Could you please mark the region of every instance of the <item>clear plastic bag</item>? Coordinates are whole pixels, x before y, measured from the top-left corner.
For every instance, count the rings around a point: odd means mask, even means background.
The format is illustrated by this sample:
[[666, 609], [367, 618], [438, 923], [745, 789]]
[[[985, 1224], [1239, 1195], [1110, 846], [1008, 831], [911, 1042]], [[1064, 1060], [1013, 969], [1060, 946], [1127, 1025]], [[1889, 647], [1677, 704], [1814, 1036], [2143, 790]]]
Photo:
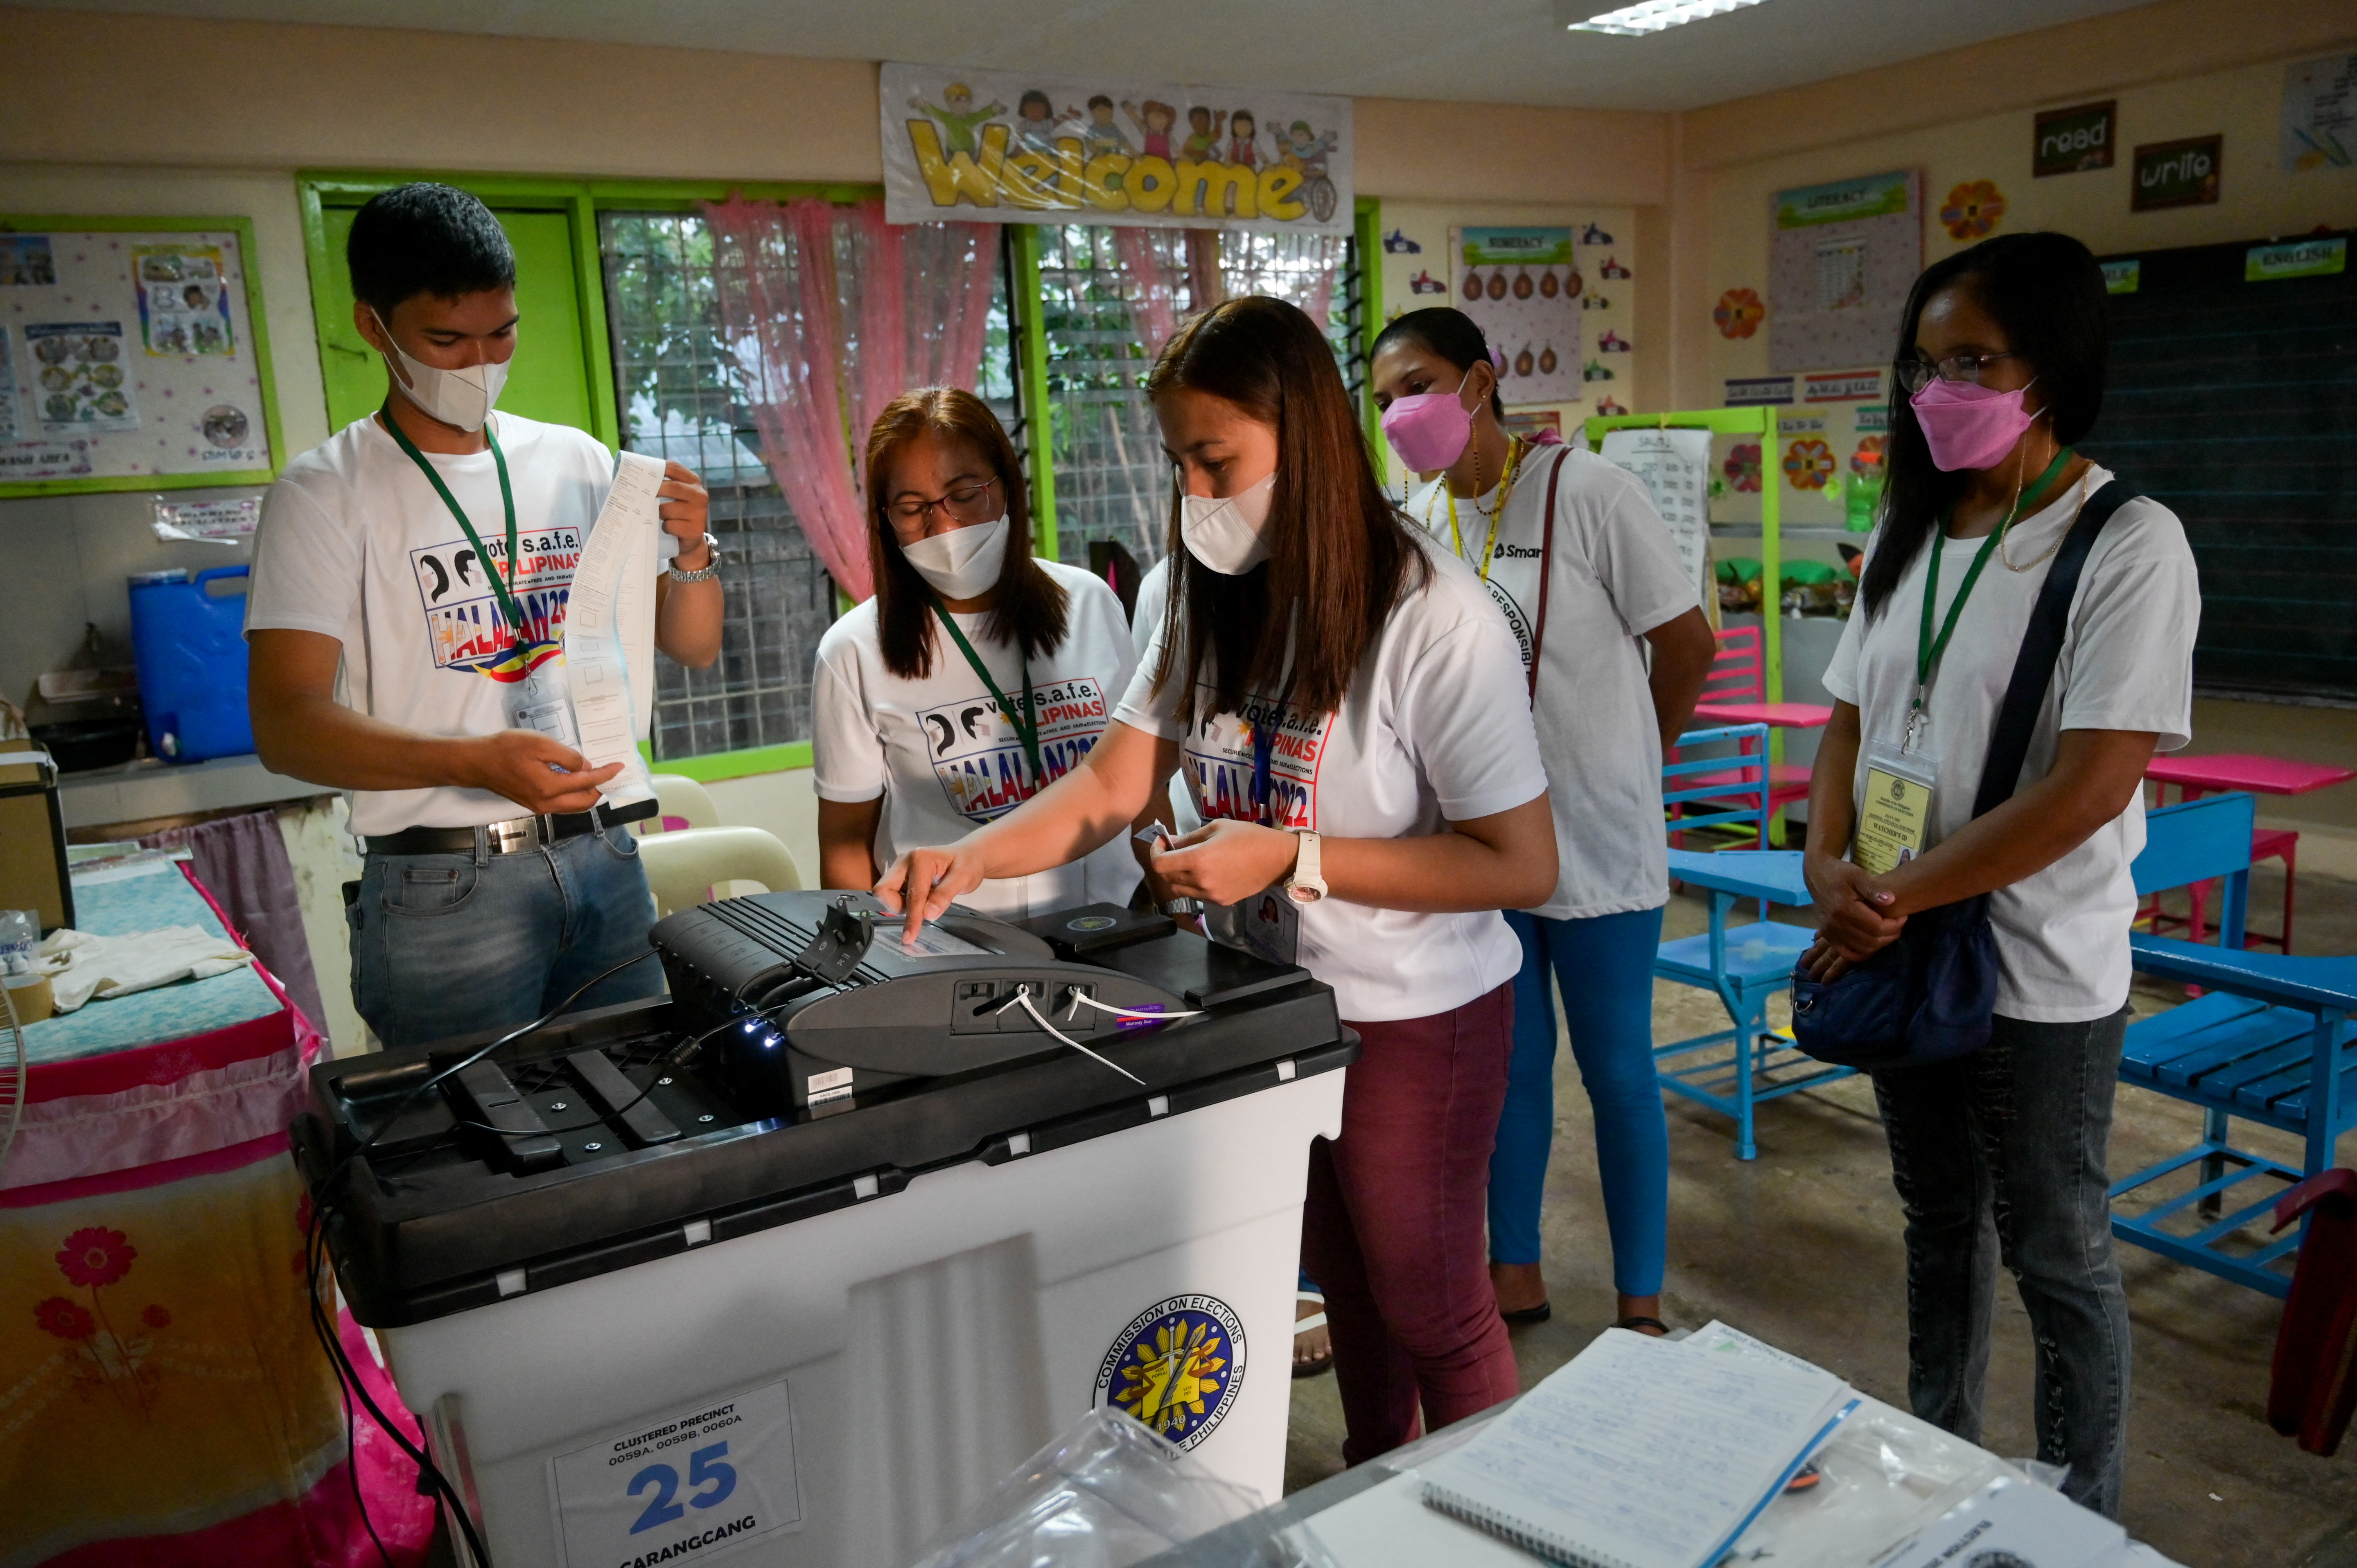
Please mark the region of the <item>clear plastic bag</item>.
[[958, 1525], [946, 1542], [927, 1552], [913, 1568], [1125, 1568], [1256, 1512], [1261, 1500], [1248, 1489], [1225, 1481], [1125, 1413], [1095, 1409], [1033, 1456]]
[[2004, 1463], [1971, 1444], [1870, 1402], [1840, 1427], [1814, 1459], [1820, 1475], [1813, 1486], [1778, 1497], [1738, 1541], [1729, 1561], [1738, 1563], [1869, 1563], [1996, 1477], [2011, 1472]]

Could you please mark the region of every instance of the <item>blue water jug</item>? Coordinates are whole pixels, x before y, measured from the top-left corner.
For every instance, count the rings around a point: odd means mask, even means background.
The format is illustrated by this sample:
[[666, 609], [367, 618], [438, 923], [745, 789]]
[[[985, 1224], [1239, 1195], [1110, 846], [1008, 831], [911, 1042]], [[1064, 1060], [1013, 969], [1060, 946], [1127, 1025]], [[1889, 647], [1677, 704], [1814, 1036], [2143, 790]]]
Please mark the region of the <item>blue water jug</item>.
[[248, 711], [247, 649], [242, 633], [247, 597], [242, 590], [215, 596], [208, 590], [213, 580], [247, 576], [251, 568], [243, 564], [203, 570], [190, 583], [184, 573], [144, 574], [131, 579], [129, 590], [135, 657], [151, 751], [157, 757], [178, 764], [249, 754], [254, 750]]

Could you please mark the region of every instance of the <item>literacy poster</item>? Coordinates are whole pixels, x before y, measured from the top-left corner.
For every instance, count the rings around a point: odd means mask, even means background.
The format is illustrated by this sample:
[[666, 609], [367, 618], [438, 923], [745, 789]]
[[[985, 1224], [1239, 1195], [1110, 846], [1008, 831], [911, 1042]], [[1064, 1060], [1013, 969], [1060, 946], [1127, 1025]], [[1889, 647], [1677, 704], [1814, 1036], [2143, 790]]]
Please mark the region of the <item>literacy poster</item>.
[[1454, 304], [1480, 328], [1496, 357], [1503, 401], [1515, 404], [1576, 402], [1583, 396], [1583, 279], [1576, 263], [1574, 229], [1567, 227], [1463, 227], [1453, 234], [1458, 260]]
[[1351, 103], [1350, 99], [1262, 90], [1157, 85], [888, 63], [881, 70], [881, 121], [888, 220], [897, 223], [945, 220], [1235, 228], [1347, 235], [1353, 224]]
[[1922, 265], [1920, 177], [1912, 169], [1776, 192], [1772, 198], [1769, 300], [1770, 368], [1778, 373], [1887, 362], [1892, 356], [1907, 294]]

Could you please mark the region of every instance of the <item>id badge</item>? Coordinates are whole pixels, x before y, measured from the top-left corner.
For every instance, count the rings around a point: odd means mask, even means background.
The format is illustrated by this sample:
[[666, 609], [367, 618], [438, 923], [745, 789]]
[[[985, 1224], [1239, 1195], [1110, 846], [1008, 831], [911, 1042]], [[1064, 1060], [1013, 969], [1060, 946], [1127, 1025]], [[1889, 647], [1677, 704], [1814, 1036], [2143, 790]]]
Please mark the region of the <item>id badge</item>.
[[1297, 965], [1299, 908], [1279, 886], [1274, 885], [1251, 897], [1235, 904], [1206, 906], [1203, 918], [1205, 932], [1211, 940], [1283, 967]]
[[580, 749], [568, 682], [562, 657], [545, 659], [520, 681], [501, 684], [503, 714], [509, 726], [544, 734], [576, 750]]
[[1865, 787], [1855, 830], [1853, 861], [1870, 875], [1884, 875], [1923, 853], [1927, 846], [1939, 764], [1938, 756], [1878, 741], [1867, 744]]

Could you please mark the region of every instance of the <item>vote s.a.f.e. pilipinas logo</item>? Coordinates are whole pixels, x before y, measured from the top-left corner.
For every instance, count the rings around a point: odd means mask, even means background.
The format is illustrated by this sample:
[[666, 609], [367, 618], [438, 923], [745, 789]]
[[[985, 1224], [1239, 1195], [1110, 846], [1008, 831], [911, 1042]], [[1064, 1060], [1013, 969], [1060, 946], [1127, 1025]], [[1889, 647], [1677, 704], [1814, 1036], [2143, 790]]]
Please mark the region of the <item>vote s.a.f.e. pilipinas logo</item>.
[[1188, 1294], [1168, 1298], [1145, 1308], [1124, 1327], [1102, 1359], [1095, 1384], [1095, 1404], [1122, 1410], [1183, 1450], [1191, 1450], [1207, 1439], [1232, 1408], [1241, 1390], [1245, 1368], [1245, 1337], [1240, 1317], [1226, 1303], [1210, 1295]]

